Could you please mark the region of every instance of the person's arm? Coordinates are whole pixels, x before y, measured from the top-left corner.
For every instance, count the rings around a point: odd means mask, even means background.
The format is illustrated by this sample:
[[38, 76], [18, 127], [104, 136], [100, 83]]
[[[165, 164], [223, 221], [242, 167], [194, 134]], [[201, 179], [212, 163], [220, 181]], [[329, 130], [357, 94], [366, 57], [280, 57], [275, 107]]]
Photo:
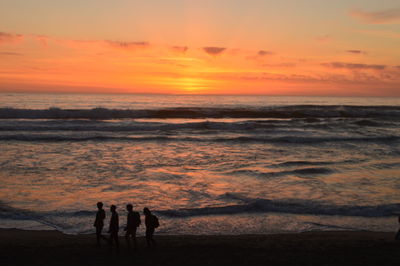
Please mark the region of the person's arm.
[[96, 227], [98, 223], [98, 216], [99, 216], [97, 211], [96, 215], [95, 222], [94, 220], [93, 226]]

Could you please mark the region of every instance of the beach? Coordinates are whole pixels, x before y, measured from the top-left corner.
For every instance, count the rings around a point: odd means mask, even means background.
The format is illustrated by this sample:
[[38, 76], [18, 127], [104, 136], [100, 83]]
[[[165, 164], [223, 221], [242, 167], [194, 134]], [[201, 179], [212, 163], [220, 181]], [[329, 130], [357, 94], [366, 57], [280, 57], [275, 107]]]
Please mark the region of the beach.
[[287, 234], [255, 235], [238, 235], [234, 236], [226, 235], [209, 235], [195, 236], [191, 235], [169, 236], [156, 236], [158, 246], [155, 250], [145, 248], [145, 240], [141, 235], [138, 240], [139, 249], [134, 251], [127, 248], [124, 238], [120, 237], [121, 246], [119, 254], [115, 249], [111, 250], [106, 244], [100, 247], [95, 246], [95, 235], [69, 235], [54, 231], [28, 231], [13, 229], [0, 229], [0, 265], [7, 265], [398, 265], [400, 261], [399, 249], [400, 243], [394, 240], [394, 233], [378, 232], [333, 231], [325, 232], [311, 232]]

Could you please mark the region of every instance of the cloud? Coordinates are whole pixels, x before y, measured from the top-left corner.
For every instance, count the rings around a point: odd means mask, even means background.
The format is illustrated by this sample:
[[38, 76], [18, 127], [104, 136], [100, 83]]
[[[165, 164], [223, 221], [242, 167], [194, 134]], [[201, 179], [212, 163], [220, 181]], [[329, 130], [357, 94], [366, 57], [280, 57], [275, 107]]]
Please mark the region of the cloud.
[[[249, 60], [254, 60], [258, 62], [260, 62], [264, 61], [264, 57], [266, 57], [270, 55], [274, 55], [276, 53], [269, 51], [263, 50], [260, 50], [256, 51], [251, 51], [251, 55], [245, 58]], [[240, 52], [240, 50], [237, 51]]]
[[23, 37], [23, 35], [19, 34], [13, 34], [2, 32], [0, 32], [0, 44], [5, 43], [13, 43], [17, 42], [22, 41]]
[[185, 53], [187, 52], [189, 48], [186, 46], [174, 46], [170, 48], [172, 49], [171, 50], [175, 52], [181, 53]]
[[320, 36], [316, 37], [316, 41], [320, 43], [328, 43], [332, 41], [334, 39], [331, 36], [327, 35], [322, 35], [324, 36]]
[[382, 70], [386, 68], [388, 66], [384, 65], [371, 64], [353, 63], [336, 62], [333, 62], [329, 63], [323, 63], [322, 65], [326, 67], [333, 68], [342, 68], [356, 70], [368, 69], [377, 70]]
[[19, 56], [23, 55], [22, 53], [12, 52], [0, 52], [0, 57], [1, 55], [8, 56]]
[[261, 81], [259, 82], [268, 81], [275, 81], [291, 83], [310, 83], [343, 82], [347, 82], [350, 80], [344, 75], [333, 74], [323, 75], [319, 75], [297, 74], [285, 74], [265, 72], [261, 72], [255, 73], [250, 72], [248, 73], [244, 72], [242, 73], [228, 73], [224, 74], [220, 77], [227, 79], [235, 80], [256, 81]]
[[360, 31], [355, 31], [366, 35], [377, 37], [381, 37], [385, 38], [396, 39], [396, 40], [400, 39], [400, 33], [394, 32], [395, 31], [381, 30], [358, 30]]
[[370, 85], [374, 84], [378, 86], [385, 84], [391, 84], [398, 86], [400, 79], [400, 73], [384, 71], [382, 72], [369, 73], [361, 72], [355, 72], [351, 74], [326, 73], [312, 74], [303, 73], [293, 74], [288, 74], [265, 72], [248, 72], [236, 73], [232, 72], [221, 74], [216, 74], [219, 76], [215, 76], [215, 73], [209, 76], [209, 78], [220, 78], [233, 80], [256, 81], [254, 82], [273, 81], [298, 84], [298, 83], [313, 84], [347, 84], [358, 85], [362, 84], [366, 85]]
[[208, 54], [214, 56], [216, 56], [222, 53], [227, 49], [223, 47], [203, 47], [202, 49]]
[[132, 42], [114, 41], [106, 41], [106, 43], [112, 46], [117, 48], [128, 49], [145, 48], [146, 48], [151, 45], [148, 43], [150, 42], [143, 42], [145, 41], [139, 42]]
[[101, 41], [87, 40], [74, 40], [62, 39], [58, 39], [50, 37], [50, 39], [54, 41], [57, 44], [62, 46], [66, 46], [70, 48], [77, 49], [93, 49], [93, 47], [99, 46], [103, 46], [106, 44], [105, 43]]
[[262, 56], [273, 55], [274, 53], [270, 51], [260, 50], [259, 50], [257, 54], [258, 56]]
[[396, 8], [392, 9], [388, 9], [374, 12], [370, 12], [361, 10], [354, 10], [350, 11], [350, 15], [355, 18], [365, 23], [370, 24], [395, 24], [400, 23], [400, 8]]
[[364, 51], [360, 50], [347, 50], [348, 53], [357, 54], [368, 54]]
[[43, 35], [32, 35], [32, 38], [37, 41], [40, 45], [46, 47], [48, 46], [48, 42], [49, 42], [51, 38], [49, 36]]
[[287, 62], [282, 62], [284, 63], [267, 64], [263, 64], [260, 66], [265, 67], [270, 67], [285, 68], [289, 68], [296, 67], [296, 64], [295, 63]]
[[[92, 49], [96, 47], [100, 49], [104, 48], [108, 48], [110, 47], [116, 49], [130, 51], [130, 50], [143, 49], [150, 47], [150, 43], [146, 42], [128, 42], [122, 41], [100, 40], [78, 40], [58, 39], [54, 39], [56, 43], [70, 47], [76, 49], [80, 49], [84, 48], [88, 49]], [[40, 41], [40, 39], [37, 40]]]

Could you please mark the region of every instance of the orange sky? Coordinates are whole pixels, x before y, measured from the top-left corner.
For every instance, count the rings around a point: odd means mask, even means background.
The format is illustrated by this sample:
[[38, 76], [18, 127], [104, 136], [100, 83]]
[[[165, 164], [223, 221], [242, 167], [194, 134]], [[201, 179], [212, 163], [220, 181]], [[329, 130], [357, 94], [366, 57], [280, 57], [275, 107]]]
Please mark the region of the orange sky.
[[83, 1], [79, 4], [68, 1], [43, 1], [40, 7], [34, 0], [26, 0], [23, 5], [17, 1], [4, 0], [0, 7], [0, 92], [62, 92], [224, 94], [312, 95], [400, 96], [400, 4], [396, 1], [378, 1], [367, 0], [335, 1], [321, 5], [323, 1], [309, 0], [302, 1], [286, 0], [281, 2], [252, 0], [246, 1], [198, 1], [171, 0], [168, 5], [161, 1], [152, 0], [147, 3], [140, 1]]

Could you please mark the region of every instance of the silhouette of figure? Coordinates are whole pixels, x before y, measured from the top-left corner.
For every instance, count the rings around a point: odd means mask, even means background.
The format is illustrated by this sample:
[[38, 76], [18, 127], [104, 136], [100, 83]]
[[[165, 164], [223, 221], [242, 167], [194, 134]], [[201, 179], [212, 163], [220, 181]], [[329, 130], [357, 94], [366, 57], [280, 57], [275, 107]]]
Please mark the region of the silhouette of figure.
[[[399, 229], [395, 237], [395, 240], [400, 240], [400, 227], [399, 228]], [[399, 226], [400, 226], [400, 214], [398, 218]]]
[[140, 215], [139, 212], [137, 212], [133, 211], [133, 207], [132, 204], [128, 204], [127, 203], [126, 208], [128, 212], [127, 219], [127, 224], [125, 229], [126, 231], [125, 237], [129, 248], [130, 246], [131, 248], [131, 243], [130, 238], [132, 238], [134, 245], [134, 249], [137, 249], [137, 245], [136, 234], [137, 228], [141, 223]]
[[93, 225], [96, 229], [96, 235], [97, 245], [100, 246], [100, 240], [102, 239], [107, 241], [107, 239], [103, 236], [102, 235], [102, 231], [104, 224], [104, 220], [106, 216], [106, 214], [103, 208], [103, 204], [102, 202], [98, 202], [97, 205], [98, 210], [96, 214], [96, 218]]
[[116, 211], [116, 207], [115, 205], [111, 205], [110, 210], [112, 214], [111, 216], [109, 228], [110, 238], [109, 242], [111, 247], [113, 244], [113, 240], [118, 250], [119, 246], [118, 232], [119, 230], [119, 219], [118, 214]]
[[145, 216], [146, 236], [147, 248], [154, 247], [156, 246], [156, 243], [153, 237], [155, 230], [159, 225], [158, 218], [154, 215], [151, 212], [146, 206], [143, 210], [143, 212]]

